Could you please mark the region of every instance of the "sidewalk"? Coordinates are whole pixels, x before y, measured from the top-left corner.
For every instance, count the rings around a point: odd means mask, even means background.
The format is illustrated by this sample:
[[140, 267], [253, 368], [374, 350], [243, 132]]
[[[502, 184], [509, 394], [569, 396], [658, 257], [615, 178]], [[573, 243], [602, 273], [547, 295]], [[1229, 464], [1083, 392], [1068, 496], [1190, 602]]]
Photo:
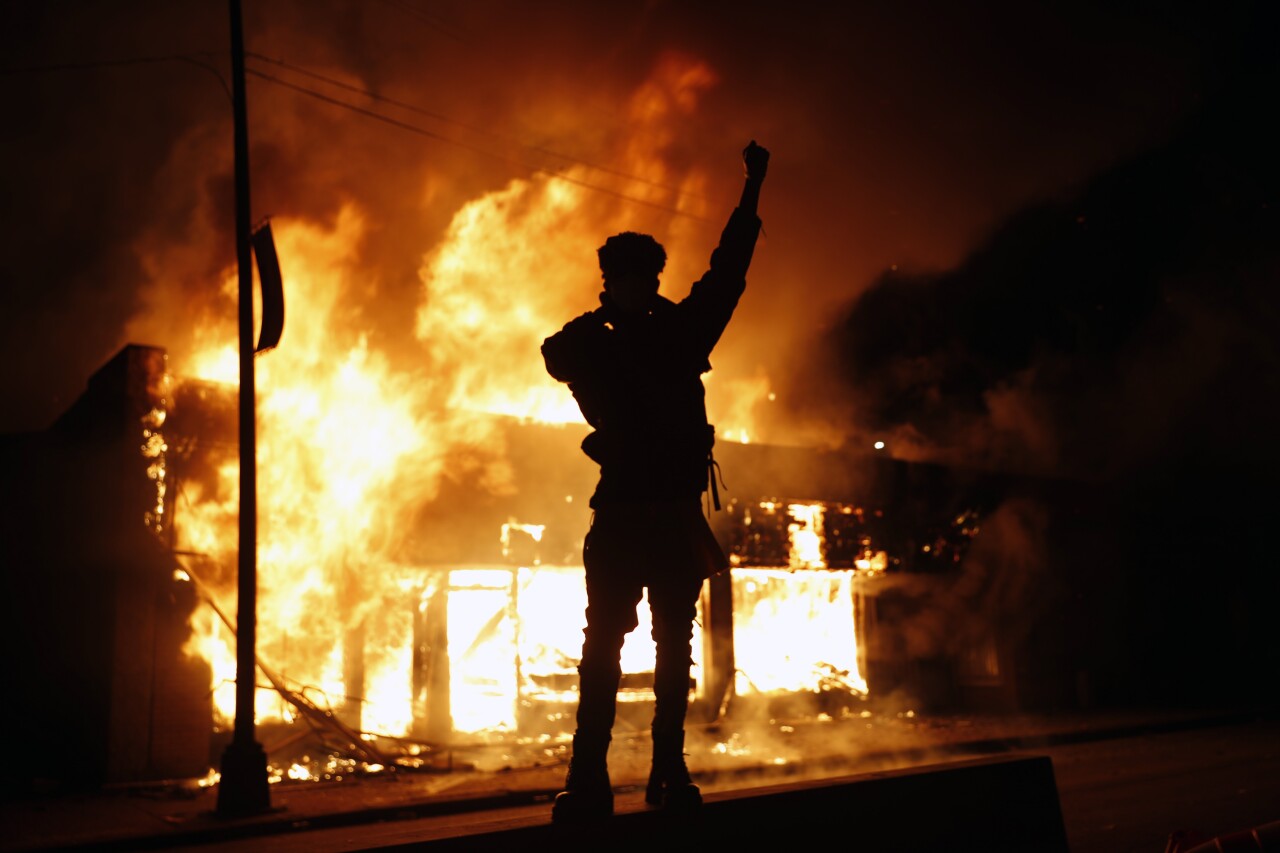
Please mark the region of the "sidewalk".
[[[21, 800], [0, 806], [0, 819], [7, 830], [0, 841], [0, 851], [26, 851], [60, 849], [159, 849], [326, 828], [472, 812], [548, 802], [562, 784], [568, 753], [567, 742], [504, 744], [469, 754], [466, 769], [367, 774], [326, 782], [283, 781], [271, 787], [273, 812], [251, 818], [222, 820], [215, 815], [216, 787], [202, 787], [192, 780], [83, 794]], [[685, 744], [691, 771], [706, 793], [922, 765], [932, 762], [1038, 748], [1049, 745], [1237, 723], [1257, 718], [1258, 713], [1208, 709], [1200, 711], [1138, 711], [1079, 714], [925, 718], [908, 711], [888, 714], [864, 711], [832, 719], [734, 721], [734, 734], [691, 726]], [[646, 732], [617, 734], [609, 756], [614, 787], [622, 794], [641, 788], [647, 775], [650, 743]]]

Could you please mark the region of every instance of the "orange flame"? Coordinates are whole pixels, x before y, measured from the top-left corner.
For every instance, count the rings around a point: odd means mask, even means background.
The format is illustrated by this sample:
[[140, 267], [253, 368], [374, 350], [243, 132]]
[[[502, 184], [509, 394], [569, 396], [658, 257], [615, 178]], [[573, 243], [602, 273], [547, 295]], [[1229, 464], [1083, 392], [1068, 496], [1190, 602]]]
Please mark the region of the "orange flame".
[[[280, 347], [258, 360], [259, 654], [290, 686], [332, 709], [357, 704], [363, 730], [397, 736], [409, 733], [413, 722], [411, 679], [413, 616], [429, 586], [422, 567], [403, 563], [413, 513], [436, 496], [440, 479], [464, 465], [479, 470], [483, 486], [498, 493], [514, 489], [500, 436], [482, 412], [561, 423], [582, 421], [567, 390], [550, 379], [536, 355], [541, 341], [569, 318], [593, 307], [600, 281], [594, 250], [609, 233], [636, 228], [636, 207], [586, 187], [606, 180], [584, 164], [557, 174], [519, 178], [457, 210], [440, 243], [423, 256], [414, 329], [426, 357], [411, 369], [395, 364], [353, 306], [361, 286], [365, 214], [350, 203], [328, 225], [282, 218], [273, 223], [286, 282], [289, 321]], [[511, 728], [516, 698], [534, 675], [570, 671], [581, 644], [581, 624], [562, 615], [583, 613], [580, 567], [457, 568], [445, 574], [452, 593], [449, 616], [454, 728], [463, 732]], [[674, 260], [663, 279], [683, 288], [701, 273], [705, 258], [682, 248], [696, 240], [709, 250], [715, 232], [704, 226], [706, 178], [698, 169], [676, 173], [663, 158], [686, 116], [715, 76], [704, 64], [674, 57], [664, 62], [629, 104], [629, 138], [616, 163], [635, 179], [625, 185], [632, 199], [656, 205], [640, 218], [663, 236]], [[228, 459], [210, 487], [184, 484], [176, 521], [179, 548], [212, 555], [225, 569], [214, 583], [225, 611], [234, 612], [229, 567], [235, 565], [238, 465]], [[193, 332], [188, 363], [174, 367], [187, 377], [235, 384], [239, 373], [234, 330], [226, 321], [201, 325]], [[213, 665], [216, 708], [223, 724], [234, 714], [234, 638], [207, 607], [198, 612], [192, 649]], [[742, 407], [726, 413], [721, 436], [749, 441], [751, 405], [773, 394], [764, 374], [745, 380], [723, 380]], [[653, 648], [643, 623], [624, 647], [625, 670], [653, 669]], [[292, 718], [290, 705], [262, 690], [255, 710], [260, 720]], [[363, 684], [349, 684], [343, 654], [355, 642], [363, 651]], [[520, 598], [522, 632], [500, 614], [515, 594]], [[222, 291], [233, 304], [237, 280], [228, 274]], [[520, 676], [511, 665], [516, 656], [524, 662]], [[701, 643], [695, 639], [695, 666], [700, 665]], [[764, 684], [791, 683], [771, 675]]]

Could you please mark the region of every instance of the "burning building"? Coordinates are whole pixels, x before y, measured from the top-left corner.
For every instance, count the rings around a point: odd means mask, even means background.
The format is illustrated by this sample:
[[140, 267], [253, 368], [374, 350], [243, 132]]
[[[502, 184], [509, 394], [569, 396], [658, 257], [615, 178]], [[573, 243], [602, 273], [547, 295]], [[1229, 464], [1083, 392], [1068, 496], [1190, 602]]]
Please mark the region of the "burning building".
[[[548, 377], [535, 353], [540, 340], [595, 299], [595, 251], [602, 234], [636, 228], [660, 235], [672, 258], [663, 281], [692, 282], [705, 264], [704, 238], [720, 225], [714, 180], [672, 142], [717, 77], [709, 65], [687, 56], [666, 53], [623, 104], [615, 169], [580, 162], [507, 180], [459, 202], [426, 252], [419, 236], [371, 249], [385, 227], [367, 201], [326, 199], [323, 209], [273, 219], [288, 296], [289, 326], [282, 345], [257, 361], [259, 585], [257, 718], [276, 774], [304, 778], [332, 776], [325, 762], [293, 760], [307, 752], [383, 767], [398, 759], [431, 762], [466, 741], [565, 735], [572, 710], [584, 599], [580, 558], [595, 470], [577, 448], [585, 430], [570, 395]], [[34, 602], [10, 626], [9, 648], [25, 648], [27, 635], [57, 625], [57, 652], [23, 659], [19, 692], [40, 692], [39, 714], [15, 708], [14, 731], [39, 719], [42, 735], [26, 744], [97, 756], [87, 776], [115, 781], [205, 772], [233, 710], [238, 477], [235, 417], [234, 277], [226, 274], [214, 228], [201, 220], [188, 238], [135, 247], [150, 281], [126, 338], [166, 344], [128, 347], [92, 378], [89, 392], [51, 430], [8, 439], [5, 452], [20, 475], [6, 482], [13, 598]], [[963, 574], [994, 522], [1022, 533], [1027, 518], [1007, 509], [1011, 485], [1006, 479], [864, 453], [758, 444], [775, 392], [751, 341], [735, 345], [729, 330], [707, 382], [729, 502], [712, 520], [734, 567], [708, 583], [701, 605], [692, 684], [696, 715], [729, 719], [746, 705], [780, 703], [822, 714], [895, 690], [936, 703], [1011, 685], [1008, 638], [992, 627], [1019, 597], [994, 572]], [[644, 715], [654, 654], [643, 623], [623, 651], [625, 708]], [[418, 263], [410, 294], [378, 259], [405, 254]], [[174, 169], [201, 159], [195, 142], [175, 154]], [[195, 204], [212, 223], [213, 196]], [[87, 707], [78, 685], [98, 685]], [[788, 339], [772, 324], [775, 350]], [[784, 332], [806, 340], [808, 325]]]
[[[397, 422], [373, 407], [372, 392], [348, 362], [333, 371], [367, 401], [345, 433], [300, 397], [276, 420], [280, 397], [263, 401], [258, 715], [276, 776], [322, 779], [337, 773], [334, 756], [369, 767], [450, 760], [458, 745], [520, 738], [563, 739], [571, 731], [585, 597], [580, 557], [595, 469], [577, 447], [587, 427], [473, 413], [464, 421], [471, 438], [452, 447], [454, 469], [430, 493], [397, 491], [396, 478], [419, 463], [389, 453]], [[45, 432], [6, 437], [6, 465], [20, 474], [6, 482], [7, 595], [25, 603], [6, 625], [8, 648], [35, 651], [14, 656], [22, 707], [11, 706], [13, 731], [40, 731], [23, 746], [43, 774], [112, 782], [202, 775], [213, 765], [234, 712], [236, 407], [234, 386], [172, 374], [164, 350], [130, 345], [94, 375], [83, 398]], [[987, 627], [941, 649], [911, 639], [925, 611], [946, 599], [991, 513], [1011, 494], [1009, 481], [883, 457], [722, 441], [717, 452], [727, 479], [726, 506], [711, 519], [733, 568], [709, 580], [700, 603], [690, 689], [695, 717], [729, 724], [742, 707], [761, 706], [790, 714], [841, 714], [872, 697], [907, 690], [924, 707], [1013, 690], [1010, 651], [999, 628], [975, 616], [963, 622]], [[621, 717], [647, 722], [654, 652], [643, 620], [624, 648]], [[347, 452], [315, 446], [330, 430]], [[404, 423], [398, 437], [413, 441], [412, 423]]]
[[[1088, 35], [1109, 27], [1014, 27], [1070, 37], [1003, 63], [1022, 41], [972, 16], [872, 17], [851, 30], [787, 11], [733, 19], [754, 35], [720, 42], [722, 15], [677, 4], [620, 22], [611, 7], [516, 10], [458, 3], [447, 15], [480, 38], [436, 41], [397, 4], [360, 4], [331, 16], [305, 2], [252, 11], [250, 65], [255, 214], [273, 214], [290, 305], [284, 345], [260, 361], [262, 660], [275, 682], [258, 697], [277, 768], [290, 730], [313, 722], [344, 749], [365, 730], [431, 745], [484, 732], [557, 731], [573, 695], [578, 556], [591, 477], [571, 399], [542, 375], [536, 343], [594, 299], [596, 245], [618, 229], [652, 232], [669, 248], [674, 286], [694, 280], [726, 207], [721, 176], [745, 130], [795, 155], [789, 186], [765, 200], [766, 239], [739, 317], [722, 342], [707, 386], [730, 502], [714, 521], [737, 566], [706, 590], [695, 685], [703, 714], [730, 714], [751, 701], [872, 701], [901, 690], [921, 704], [1023, 704], [1035, 697], [1192, 697], [1226, 691], [1274, 696], [1277, 648], [1265, 610], [1276, 599], [1273, 535], [1275, 462], [1274, 277], [1276, 159], [1259, 99], [1274, 88], [1273, 52], [1247, 14], [1224, 28], [1195, 24], [1216, 45], [1204, 55], [1153, 49], [1172, 31], [1129, 15], [1104, 54]], [[9, 138], [12, 184], [11, 422], [49, 428], [3, 437], [3, 575], [14, 775], [122, 780], [203, 773], [230, 709], [237, 474], [230, 383], [236, 379], [230, 258], [230, 118], [208, 54], [225, 25], [220, 9], [155, 5], [130, 15], [106, 6], [32, 13], [11, 31], [14, 112], [38, 118]], [[900, 459], [911, 433], [960, 457], [1022, 443], [1058, 472], [1094, 472], [1096, 487], [1035, 483]], [[774, 399], [791, 413], [832, 403], [841, 434], [866, 454], [775, 446], [830, 446], [798, 431], [759, 429]], [[753, 623], [799, 618], [803, 660], [750, 634]], [[628, 691], [644, 705], [643, 627], [628, 654]], [[74, 406], [65, 392], [127, 340], [164, 345], [128, 348], [99, 371]], [[814, 32], [859, 33], [860, 50], [813, 51]], [[1066, 186], [1138, 147], [1075, 196]], [[797, 385], [828, 367], [848, 381]], [[794, 378], [778, 353], [806, 352]], [[891, 438], [878, 455], [857, 429]], [[1032, 198], [1054, 202], [1001, 219]]]

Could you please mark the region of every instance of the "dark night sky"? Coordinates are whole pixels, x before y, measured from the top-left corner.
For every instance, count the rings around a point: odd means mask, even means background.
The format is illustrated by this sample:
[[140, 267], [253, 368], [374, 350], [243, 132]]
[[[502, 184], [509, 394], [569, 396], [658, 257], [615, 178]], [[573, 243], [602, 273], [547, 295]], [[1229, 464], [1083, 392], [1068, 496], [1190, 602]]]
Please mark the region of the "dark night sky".
[[[360, 305], [383, 346], [412, 364], [414, 342], [402, 307], [416, 298], [420, 262], [461, 204], [554, 162], [520, 146], [535, 146], [610, 166], [628, 130], [619, 108], [665, 58], [676, 54], [706, 64], [718, 80], [663, 146], [669, 174], [701, 168], [709, 177], [710, 218], [719, 220], [737, 192], [736, 151], [753, 136], [776, 152], [763, 206], [767, 235], [737, 322], [721, 346], [727, 363], [766, 370], [780, 387], [828, 329], [838, 324], [854, 298], [888, 268], [929, 273], [954, 267], [1015, 211], [1030, 203], [1069, 197], [1096, 172], [1166, 140], [1223, 80], [1249, 32], [1251, 8], [1239, 3], [1192, 10], [1161, 4], [983, 3], [980, 8], [918, 3], [741, 5], [728, 13], [711, 4], [332, 2], [323, 4], [267, 0], [246, 3], [248, 50], [396, 98], [449, 119], [394, 113], [461, 145], [399, 130], [254, 77], [249, 79], [255, 212], [328, 221], [344, 201], [357, 200], [372, 224], [362, 255], [378, 293]], [[4, 73], [7, 225], [4, 239], [3, 429], [41, 428], [75, 399], [89, 374], [141, 328], [178, 338], [187, 312], [209, 302], [231, 261], [228, 99], [209, 69], [183, 61]], [[227, 71], [224, 3], [67, 3], [7, 4], [3, 62], [10, 70], [178, 55]], [[266, 63], [250, 66], [368, 106], [381, 107]], [[709, 246], [715, 226], [699, 224], [698, 246]], [[157, 322], [156, 294], [173, 309]], [[621, 211], [652, 212], [606, 196]], [[181, 349], [174, 339], [141, 341]]]

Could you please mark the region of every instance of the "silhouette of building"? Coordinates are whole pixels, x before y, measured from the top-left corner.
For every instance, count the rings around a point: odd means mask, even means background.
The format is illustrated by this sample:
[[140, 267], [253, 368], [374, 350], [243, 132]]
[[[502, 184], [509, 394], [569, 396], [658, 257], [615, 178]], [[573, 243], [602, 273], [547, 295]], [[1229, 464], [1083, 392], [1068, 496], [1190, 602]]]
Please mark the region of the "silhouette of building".
[[10, 734], [5, 787], [24, 789], [40, 781], [71, 786], [201, 776], [209, 769], [209, 666], [185, 653], [196, 592], [176, 574], [179, 568], [165, 541], [163, 432], [165, 353], [158, 348], [128, 345], [91, 377], [85, 394], [47, 430], [2, 436], [0, 447], [3, 470], [3, 595], [8, 607], [3, 624], [6, 670], [5, 730]]

